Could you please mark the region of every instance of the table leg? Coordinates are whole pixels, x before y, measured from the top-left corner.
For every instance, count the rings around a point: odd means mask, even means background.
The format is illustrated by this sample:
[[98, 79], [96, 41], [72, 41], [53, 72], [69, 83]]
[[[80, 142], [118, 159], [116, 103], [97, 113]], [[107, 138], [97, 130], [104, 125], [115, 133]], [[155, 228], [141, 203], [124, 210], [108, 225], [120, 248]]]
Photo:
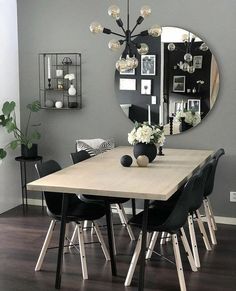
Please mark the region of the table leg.
[[113, 227], [112, 222], [111, 209], [111, 205], [107, 202], [105, 202], [106, 212], [107, 229], [108, 237], [109, 249], [110, 253], [111, 265], [112, 275], [115, 276], [117, 275], [116, 261], [115, 256], [114, 244], [112, 228]]
[[136, 204], [135, 199], [131, 199], [132, 207], [132, 215], [135, 216], [136, 214]]
[[58, 254], [57, 265], [56, 276], [55, 287], [56, 289], [60, 289], [61, 283], [62, 265], [63, 263], [64, 243], [65, 234], [66, 222], [66, 215], [68, 207], [68, 194], [63, 194], [62, 203], [61, 221], [60, 232], [59, 243]]
[[145, 266], [146, 248], [147, 232], [148, 214], [149, 200], [144, 200], [144, 210], [143, 214], [142, 231], [142, 240], [140, 258], [140, 265], [139, 276], [139, 280], [138, 291], [143, 291], [144, 289], [144, 284], [145, 270]]

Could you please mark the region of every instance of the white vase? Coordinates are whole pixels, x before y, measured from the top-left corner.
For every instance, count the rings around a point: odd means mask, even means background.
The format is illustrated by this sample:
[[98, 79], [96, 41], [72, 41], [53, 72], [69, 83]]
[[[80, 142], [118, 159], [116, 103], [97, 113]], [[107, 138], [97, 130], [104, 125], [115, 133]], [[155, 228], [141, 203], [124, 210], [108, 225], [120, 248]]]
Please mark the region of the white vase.
[[69, 89], [68, 90], [69, 95], [72, 96], [76, 95], [76, 90], [73, 84], [71, 84]]

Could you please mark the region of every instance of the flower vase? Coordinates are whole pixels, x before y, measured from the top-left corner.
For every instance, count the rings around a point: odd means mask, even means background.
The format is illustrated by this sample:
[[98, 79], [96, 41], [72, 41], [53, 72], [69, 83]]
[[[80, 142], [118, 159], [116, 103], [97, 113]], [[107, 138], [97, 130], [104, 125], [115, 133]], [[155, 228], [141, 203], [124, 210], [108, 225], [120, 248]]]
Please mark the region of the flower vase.
[[76, 94], [76, 90], [73, 84], [71, 84], [69, 89], [68, 90], [68, 94], [71, 96], [75, 96]]
[[141, 155], [144, 155], [148, 157], [150, 163], [156, 158], [157, 154], [157, 148], [155, 144], [151, 143], [148, 144], [144, 143], [139, 143], [135, 144], [133, 149], [133, 153], [136, 159]]
[[185, 118], [183, 117], [181, 117], [180, 130], [180, 132], [183, 132], [192, 128], [192, 124], [191, 126], [190, 124], [185, 122]]

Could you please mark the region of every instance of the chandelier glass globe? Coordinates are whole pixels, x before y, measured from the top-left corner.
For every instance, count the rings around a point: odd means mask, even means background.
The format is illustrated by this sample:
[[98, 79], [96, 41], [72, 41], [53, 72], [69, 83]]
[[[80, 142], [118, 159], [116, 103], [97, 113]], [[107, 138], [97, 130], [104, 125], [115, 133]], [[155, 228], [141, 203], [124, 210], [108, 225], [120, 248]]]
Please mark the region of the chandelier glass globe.
[[109, 49], [113, 50], [111, 51], [116, 51], [120, 49], [121, 47], [121, 45], [119, 41], [114, 39], [113, 39], [109, 41], [108, 45]]
[[207, 45], [205, 44], [207, 43], [202, 43], [200, 47], [200, 50], [203, 51], [207, 51], [209, 49]]
[[149, 48], [147, 44], [143, 43], [139, 44], [142, 46], [138, 49], [137, 50], [140, 55], [144, 55], [148, 53], [149, 52]]
[[109, 16], [110, 16], [116, 19], [119, 18], [120, 14], [120, 8], [118, 6], [114, 5], [113, 5], [108, 8], [108, 12]]
[[149, 35], [153, 37], [158, 37], [160, 36], [162, 32], [162, 28], [158, 25], [155, 25], [151, 27], [148, 31]]
[[150, 16], [151, 14], [151, 8], [148, 6], [146, 5], [142, 7], [140, 11], [141, 16], [145, 18], [146, 17]]
[[191, 54], [190, 53], [186, 53], [184, 56], [184, 60], [187, 62], [191, 62], [193, 58]]
[[169, 43], [168, 46], [168, 50], [170, 51], [174, 51], [176, 47], [174, 43]]
[[126, 59], [123, 58], [119, 59], [116, 63], [116, 69], [120, 72], [125, 72], [127, 69], [127, 64]]
[[94, 23], [91, 23], [90, 27], [90, 31], [95, 34], [98, 34], [103, 32], [103, 28], [101, 24], [97, 22], [92, 22]]
[[187, 71], [189, 70], [189, 64], [188, 63], [184, 63], [182, 69], [182, 70], [186, 72]]
[[195, 72], [195, 67], [193, 66], [189, 66], [188, 71], [191, 75], [192, 74]]

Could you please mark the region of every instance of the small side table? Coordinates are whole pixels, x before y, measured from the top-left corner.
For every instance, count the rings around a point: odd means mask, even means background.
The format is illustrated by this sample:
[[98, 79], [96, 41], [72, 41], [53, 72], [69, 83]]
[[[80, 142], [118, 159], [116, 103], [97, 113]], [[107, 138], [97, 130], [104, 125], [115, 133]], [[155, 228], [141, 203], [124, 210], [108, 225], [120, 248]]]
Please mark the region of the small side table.
[[[28, 207], [28, 199], [27, 186], [26, 188], [27, 182], [27, 177], [26, 164], [29, 163], [35, 163], [40, 162], [41, 164], [43, 159], [42, 156], [38, 156], [34, 158], [24, 158], [23, 156], [19, 156], [14, 159], [18, 162], [20, 162], [21, 180], [22, 195], [22, 199], [23, 209], [24, 207], [24, 206]], [[42, 209], [44, 205], [43, 194], [42, 192], [42, 194]]]

